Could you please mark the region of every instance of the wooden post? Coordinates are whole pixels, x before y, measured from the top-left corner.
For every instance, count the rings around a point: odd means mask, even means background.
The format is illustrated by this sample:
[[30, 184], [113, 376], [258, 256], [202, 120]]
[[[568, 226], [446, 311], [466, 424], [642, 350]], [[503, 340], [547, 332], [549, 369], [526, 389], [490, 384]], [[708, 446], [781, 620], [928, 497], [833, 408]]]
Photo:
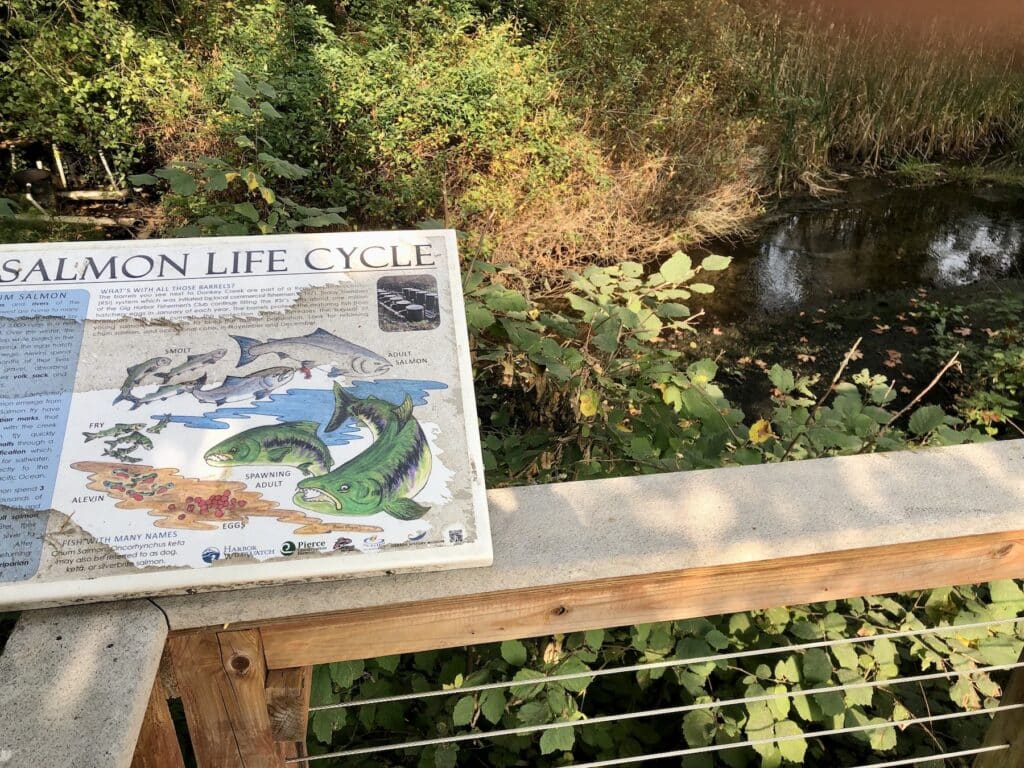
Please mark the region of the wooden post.
[[[1008, 750], [985, 753], [978, 755], [974, 763], [974, 768], [1024, 768], [1024, 709], [996, 713], [987, 732], [982, 746], [986, 747], [1006, 744], [1010, 745]], [[1013, 670], [1003, 693], [1001, 705], [1024, 704], [1024, 667]], [[1020, 661], [1024, 661], [1023, 653]]]
[[279, 756], [283, 758], [306, 757], [306, 745], [312, 677], [312, 666], [278, 670], [272, 670], [268, 673], [266, 691], [272, 735], [276, 743]]
[[169, 639], [171, 655], [199, 768], [283, 768], [283, 759], [276, 749], [272, 733], [266, 693], [267, 671], [259, 630], [247, 630], [199, 633], [176, 636]]
[[184, 763], [174, 726], [168, 707], [166, 691], [158, 674], [154, 683], [133, 759], [130, 768], [184, 768]]

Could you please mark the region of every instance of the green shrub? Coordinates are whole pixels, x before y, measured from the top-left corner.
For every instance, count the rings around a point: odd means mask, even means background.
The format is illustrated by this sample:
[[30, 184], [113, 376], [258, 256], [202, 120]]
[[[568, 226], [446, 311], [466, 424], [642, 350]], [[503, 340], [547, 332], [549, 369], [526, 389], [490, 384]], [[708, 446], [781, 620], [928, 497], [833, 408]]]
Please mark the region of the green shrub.
[[142, 153], [142, 136], [164, 124], [173, 124], [185, 117], [189, 84], [185, 76], [189, 69], [184, 55], [172, 39], [140, 29], [123, 18], [114, 0], [84, 0], [74, 3], [49, 3], [36, 0], [13, 0], [8, 5], [6, 26], [0, 23], [0, 134], [16, 139], [57, 143], [87, 155], [106, 149], [123, 168]]
[[466, 279], [467, 317], [474, 336], [475, 373], [488, 478], [492, 485], [514, 482], [542, 482], [769, 462], [984, 440], [984, 435], [934, 406], [920, 407], [909, 416], [890, 407], [896, 396], [892, 382], [864, 370], [821, 390], [816, 379], [801, 378], [775, 364], [764, 385], [772, 391], [772, 417], [749, 424], [715, 381], [718, 366], [712, 361], [687, 359], [686, 334], [695, 331], [689, 301], [714, 290], [700, 275], [726, 268], [729, 259], [710, 255], [698, 265], [679, 252], [650, 275], [636, 262], [587, 269], [573, 278], [564, 302], [538, 302], [506, 286], [512, 272], [477, 263]]
[[[1024, 625], [1007, 624], [898, 640], [887, 639], [787, 652], [784, 646], [918, 630], [929, 626], [973, 623], [1012, 618], [1024, 609], [1024, 592], [1013, 580], [969, 587], [946, 588], [891, 597], [877, 596], [626, 627], [333, 664], [314, 668], [312, 704], [354, 702], [355, 707], [320, 711], [311, 718], [310, 755], [373, 744], [572, 721], [576, 727], [345, 758], [344, 766], [417, 766], [421, 768], [493, 766], [551, 766], [617, 758], [781, 736], [797, 737], [789, 741], [684, 758], [683, 766], [749, 768], [788, 765], [850, 765], [921, 756], [966, 748], [979, 744], [990, 719], [982, 716], [949, 721], [940, 728], [900, 725], [900, 720], [997, 706], [1002, 690], [990, 673], [926, 680], [918, 684], [885, 685], [886, 679], [1015, 663], [1024, 644]], [[771, 648], [781, 650], [758, 656], [595, 677], [585, 674], [593, 670]], [[768, 700], [587, 724], [587, 718], [759, 696]], [[451, 691], [448, 696], [358, 706], [362, 699], [443, 689]], [[815, 738], [815, 730], [877, 724], [877, 729], [841, 737]], [[506, 680], [519, 682], [514, 687], [472, 692], [458, 689]], [[868, 682], [874, 684], [837, 692], [801, 693], [812, 689]], [[541, 676], [577, 672], [582, 677], [558, 682], [536, 682]]]

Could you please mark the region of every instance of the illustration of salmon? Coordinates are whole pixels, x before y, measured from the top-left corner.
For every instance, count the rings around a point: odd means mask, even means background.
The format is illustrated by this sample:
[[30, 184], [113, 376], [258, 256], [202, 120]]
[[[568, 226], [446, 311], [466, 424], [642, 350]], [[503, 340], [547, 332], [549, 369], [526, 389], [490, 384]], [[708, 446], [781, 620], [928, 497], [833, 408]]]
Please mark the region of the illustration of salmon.
[[266, 397], [274, 390], [282, 386], [292, 379], [295, 373], [294, 369], [285, 367], [272, 367], [243, 376], [227, 376], [219, 386], [210, 389], [194, 390], [193, 394], [197, 400], [217, 405], [246, 399], [253, 396], [258, 400]]
[[119, 395], [113, 400], [112, 405], [122, 401], [135, 401], [132, 393], [133, 389], [149, 376], [156, 373], [159, 369], [170, 364], [171, 360], [167, 357], [160, 356], [152, 358], [136, 365], [129, 367], [126, 371], [127, 375], [120, 389]]
[[153, 392], [147, 395], [132, 400], [133, 404], [130, 410], [134, 410], [142, 405], [157, 401], [164, 400], [177, 395], [193, 391], [203, 386], [206, 382], [206, 373], [198, 378], [190, 381], [163, 385]]
[[224, 349], [216, 349], [211, 351], [194, 355], [189, 355], [184, 362], [176, 366], [169, 371], [162, 373], [155, 374], [156, 378], [165, 383], [177, 377], [186, 375], [193, 372], [198, 371], [221, 360], [228, 351]]
[[317, 512], [334, 515], [369, 515], [383, 511], [403, 521], [421, 518], [430, 508], [413, 501], [413, 497], [422, 490], [430, 475], [432, 458], [427, 439], [413, 413], [413, 401], [409, 396], [398, 406], [374, 397], [363, 399], [354, 398], [336, 383], [334, 389], [336, 406], [334, 415], [325, 429], [331, 432], [350, 417], [362, 422], [374, 436], [372, 445], [352, 459], [326, 474], [301, 480], [293, 499], [297, 505]]
[[209, 465], [217, 467], [248, 465], [284, 465], [295, 466], [306, 475], [319, 475], [329, 472], [333, 462], [328, 448], [317, 435], [319, 425], [314, 422], [302, 421], [258, 426], [229, 437], [206, 452], [204, 458]]
[[382, 374], [391, 368], [391, 363], [385, 358], [370, 350], [338, 337], [320, 328], [305, 336], [261, 341], [243, 336], [232, 335], [240, 347], [239, 367], [245, 366], [264, 354], [276, 354], [280, 359], [289, 358], [300, 363], [302, 372], [310, 379], [312, 368], [318, 365], [332, 364], [331, 375], [351, 375], [374, 376]]

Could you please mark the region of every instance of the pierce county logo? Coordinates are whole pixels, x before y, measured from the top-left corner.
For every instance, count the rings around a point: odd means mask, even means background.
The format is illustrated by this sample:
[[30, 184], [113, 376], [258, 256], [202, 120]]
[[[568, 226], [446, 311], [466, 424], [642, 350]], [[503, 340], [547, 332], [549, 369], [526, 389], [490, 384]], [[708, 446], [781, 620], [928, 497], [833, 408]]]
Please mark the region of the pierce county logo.
[[290, 556], [294, 554], [297, 550], [296, 544], [291, 541], [285, 541], [281, 547], [281, 554], [285, 556]]
[[427, 534], [428, 531], [426, 529], [422, 529], [411, 532], [407, 535], [408, 542], [417, 542], [423, 540]]
[[219, 549], [210, 546], [201, 553], [201, 559], [206, 563], [211, 563], [220, 559], [221, 553]]

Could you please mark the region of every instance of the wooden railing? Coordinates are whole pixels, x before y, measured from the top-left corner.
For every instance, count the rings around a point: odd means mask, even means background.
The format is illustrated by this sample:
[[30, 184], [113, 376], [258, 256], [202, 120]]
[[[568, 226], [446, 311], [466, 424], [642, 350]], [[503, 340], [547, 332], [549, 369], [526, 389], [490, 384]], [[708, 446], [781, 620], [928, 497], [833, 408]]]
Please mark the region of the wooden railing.
[[[500, 640], [965, 583], [1024, 577], [1024, 440], [994, 444], [492, 491], [489, 495], [496, 556], [493, 568], [399, 575], [153, 599], [168, 622], [164, 674], [140, 682], [139, 699], [148, 703], [132, 765], [165, 768], [182, 767], [167, 709], [167, 695], [181, 696], [197, 761], [202, 768], [280, 766], [303, 755], [312, 665]], [[977, 766], [1024, 766], [1024, 716], [1019, 708], [1001, 712], [993, 722], [987, 743], [1012, 746], [978, 759]], [[1005, 694], [1007, 702], [1024, 702], [1024, 676], [1017, 669]]]

